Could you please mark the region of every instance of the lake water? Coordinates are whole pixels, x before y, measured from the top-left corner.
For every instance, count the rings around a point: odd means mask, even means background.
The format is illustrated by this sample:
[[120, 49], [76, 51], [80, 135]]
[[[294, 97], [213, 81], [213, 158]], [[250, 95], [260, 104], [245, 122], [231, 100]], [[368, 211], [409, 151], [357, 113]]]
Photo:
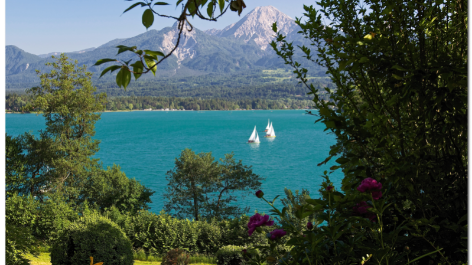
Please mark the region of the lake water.
[[[96, 123], [96, 139], [100, 139], [100, 151], [95, 155], [102, 160], [104, 166], [118, 164], [128, 177], [136, 179], [156, 192], [152, 198], [151, 211], [158, 213], [163, 207], [163, 196], [167, 182], [165, 178], [166, 172], [174, 167], [175, 158], [179, 156], [183, 149], [189, 148], [196, 152], [211, 152], [216, 159], [222, 158], [227, 153], [234, 152], [236, 160], [241, 160], [246, 165], [251, 165], [254, 173], [266, 178], [261, 188], [270, 200], [277, 195], [285, 196], [284, 187], [294, 190], [309, 189], [312, 198], [318, 197], [318, 189], [323, 180], [320, 175], [335, 163], [333, 158], [326, 166], [316, 166], [328, 156], [329, 146], [335, 144], [335, 137], [324, 132], [325, 126], [321, 123], [314, 123], [317, 117], [305, 114], [304, 110], [259, 110], [257, 111], [143, 111], [102, 113], [100, 120]], [[33, 114], [6, 114], [6, 133], [15, 136], [30, 130], [37, 135], [38, 130], [45, 128], [44, 117]], [[254, 196], [249, 196], [237, 202], [251, 207], [250, 215], [256, 210], [267, 213], [270, 208], [266, 203]], [[272, 122], [277, 137], [271, 139], [262, 137], [269, 118]], [[246, 144], [256, 124], [261, 144]], [[329, 176], [339, 190], [342, 176], [342, 172], [338, 170]], [[276, 206], [282, 209], [280, 201]]]

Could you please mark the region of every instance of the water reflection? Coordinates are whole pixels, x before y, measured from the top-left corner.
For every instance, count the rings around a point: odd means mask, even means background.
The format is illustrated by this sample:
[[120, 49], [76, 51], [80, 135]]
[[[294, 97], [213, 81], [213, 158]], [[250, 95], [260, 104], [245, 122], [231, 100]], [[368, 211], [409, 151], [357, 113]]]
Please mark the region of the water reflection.
[[260, 143], [250, 143], [252, 144], [247, 144], [250, 146], [251, 150], [259, 150]]

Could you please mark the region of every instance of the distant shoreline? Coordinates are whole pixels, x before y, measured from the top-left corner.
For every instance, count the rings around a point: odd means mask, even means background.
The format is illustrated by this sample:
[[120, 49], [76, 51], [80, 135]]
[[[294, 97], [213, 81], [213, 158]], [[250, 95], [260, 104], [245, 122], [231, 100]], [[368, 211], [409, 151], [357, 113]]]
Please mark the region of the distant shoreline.
[[[316, 109], [254, 109], [250, 110], [119, 110], [113, 111], [111, 110], [103, 111], [100, 113], [113, 112], [134, 112], [138, 111], [147, 112], [188, 112], [209, 111], [267, 111], [294, 110], [318, 110]], [[5, 114], [40, 114], [42, 113], [32, 112], [24, 112], [26, 113], [18, 112], [5, 112]]]

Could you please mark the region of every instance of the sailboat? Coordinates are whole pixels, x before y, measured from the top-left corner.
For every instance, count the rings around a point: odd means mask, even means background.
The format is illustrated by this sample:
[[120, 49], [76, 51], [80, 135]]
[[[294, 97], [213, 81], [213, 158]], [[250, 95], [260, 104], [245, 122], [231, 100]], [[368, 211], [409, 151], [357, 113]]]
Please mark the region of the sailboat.
[[269, 118], [268, 125], [266, 127], [265, 132], [267, 132], [269, 130], [270, 126], [270, 120]]
[[274, 129], [272, 123], [270, 123], [270, 127], [268, 131], [267, 132], [265, 137], [276, 137]]
[[259, 137], [257, 132], [256, 129], [256, 125], [248, 141], [248, 143], [260, 143]]

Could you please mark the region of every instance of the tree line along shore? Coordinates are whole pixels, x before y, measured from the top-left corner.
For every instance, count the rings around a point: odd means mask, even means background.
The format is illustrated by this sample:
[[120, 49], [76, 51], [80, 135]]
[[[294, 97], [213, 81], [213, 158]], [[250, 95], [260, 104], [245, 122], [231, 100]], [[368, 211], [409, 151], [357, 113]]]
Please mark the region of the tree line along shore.
[[[121, 111], [144, 110], [265, 110], [296, 109], [309, 109], [313, 108], [313, 102], [310, 100], [284, 98], [278, 99], [231, 99], [209, 98], [208, 99], [196, 98], [166, 97], [142, 96], [124, 96], [120, 97], [108, 97], [106, 102], [104, 111]], [[22, 112], [22, 108], [32, 101], [32, 97], [27, 94], [11, 93], [7, 93], [5, 101], [5, 109], [6, 113], [15, 113]]]

